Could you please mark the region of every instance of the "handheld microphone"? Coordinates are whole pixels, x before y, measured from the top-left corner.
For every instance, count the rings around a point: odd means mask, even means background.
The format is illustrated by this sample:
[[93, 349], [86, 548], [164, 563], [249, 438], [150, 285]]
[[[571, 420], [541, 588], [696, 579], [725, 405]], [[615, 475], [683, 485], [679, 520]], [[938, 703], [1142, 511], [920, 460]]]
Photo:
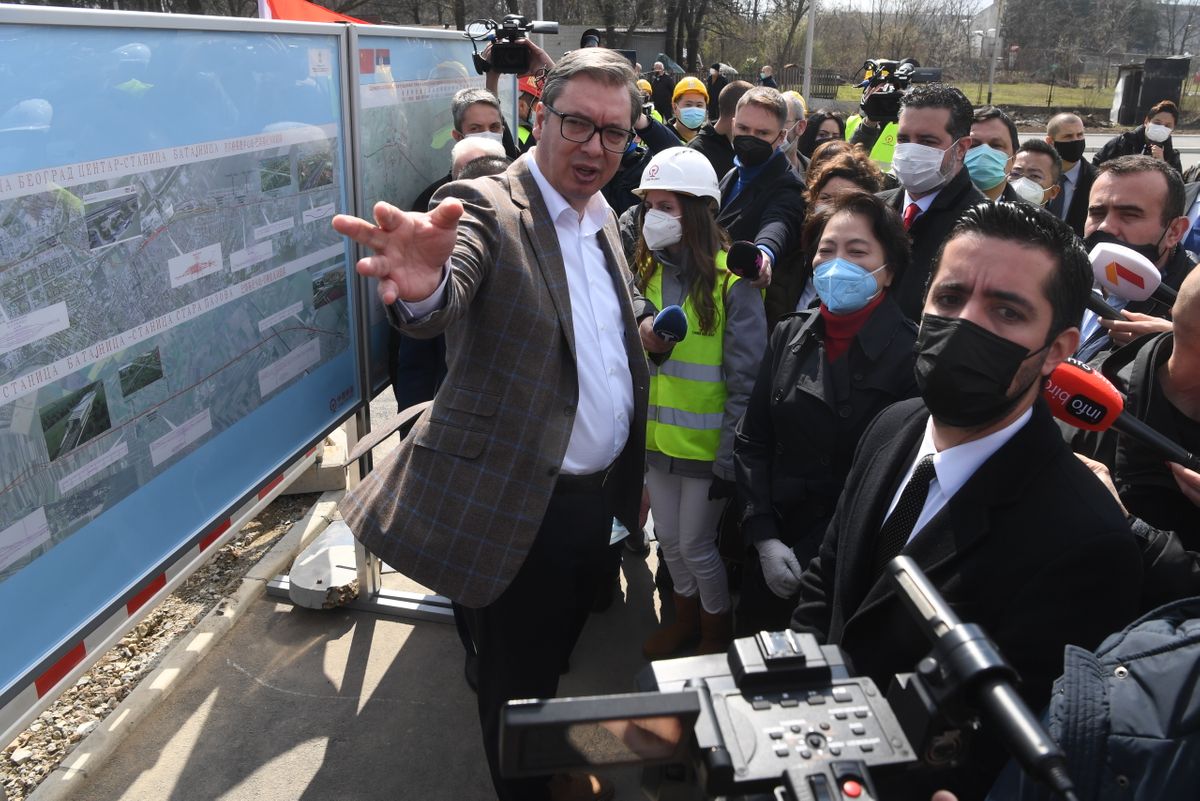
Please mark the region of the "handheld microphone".
[[887, 570], [901, 598], [934, 646], [940, 667], [952, 677], [952, 682], [966, 684], [966, 698], [979, 709], [992, 730], [1029, 774], [1048, 785], [1065, 798], [1074, 798], [1074, 787], [1066, 768], [1066, 756], [1058, 745], [1053, 741], [1013, 687], [1014, 671], [980, 627], [962, 622], [914, 561], [909, 556], [897, 556], [888, 565]]
[[1088, 297], [1086, 305], [1088, 309], [1102, 319], [1115, 320], [1124, 320], [1125, 318], [1117, 311], [1110, 306], [1096, 292], [1091, 292]]
[[659, 337], [672, 343], [681, 341], [686, 337], [688, 330], [688, 323], [686, 315], [679, 305], [670, 305], [661, 310], [655, 318], [652, 324], [652, 329]]
[[726, 265], [729, 271], [742, 278], [753, 281], [758, 278], [762, 268], [763, 254], [754, 243], [747, 241], [737, 241], [732, 244], [727, 252], [726, 259]]
[[1163, 285], [1160, 271], [1148, 258], [1127, 247], [1111, 242], [1103, 242], [1096, 245], [1089, 255], [1096, 284], [1108, 293], [1129, 301], [1140, 301], [1151, 298], [1168, 306], [1173, 306], [1177, 293], [1171, 287]]
[[1089, 366], [1071, 357], [1062, 363], [1047, 377], [1042, 393], [1055, 417], [1078, 428], [1091, 431], [1104, 431], [1111, 428], [1155, 451], [1166, 460], [1178, 463], [1192, 470], [1200, 470], [1200, 460], [1185, 449], [1124, 410], [1124, 400], [1117, 388], [1102, 375]]

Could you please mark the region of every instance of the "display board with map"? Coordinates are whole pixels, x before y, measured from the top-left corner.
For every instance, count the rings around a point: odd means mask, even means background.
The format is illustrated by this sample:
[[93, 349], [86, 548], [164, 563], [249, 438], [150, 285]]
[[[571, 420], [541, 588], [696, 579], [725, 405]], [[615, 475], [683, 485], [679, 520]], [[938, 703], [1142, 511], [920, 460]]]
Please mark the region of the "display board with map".
[[[451, 98], [463, 88], [484, 86], [484, 79], [472, 69], [472, 45], [461, 32], [382, 26], [354, 26], [350, 44], [355, 55], [353, 101], [357, 140], [359, 206], [365, 217], [380, 199], [407, 210], [427, 186], [449, 173], [454, 140]], [[375, 390], [387, 383], [388, 325], [372, 284], [363, 297], [368, 316], [371, 385]], [[501, 83], [501, 99], [507, 119], [513, 106], [515, 81], [508, 75]]]
[[363, 402], [350, 247], [329, 225], [333, 213], [350, 209], [347, 144], [347, 35], [343, 26], [5, 7], [0, 7], [0, 453], [0, 608], [6, 609], [0, 655], [0, 703], [6, 703], [93, 622], [137, 593], [176, 555], [197, 543], [229, 509], [274, 476]]

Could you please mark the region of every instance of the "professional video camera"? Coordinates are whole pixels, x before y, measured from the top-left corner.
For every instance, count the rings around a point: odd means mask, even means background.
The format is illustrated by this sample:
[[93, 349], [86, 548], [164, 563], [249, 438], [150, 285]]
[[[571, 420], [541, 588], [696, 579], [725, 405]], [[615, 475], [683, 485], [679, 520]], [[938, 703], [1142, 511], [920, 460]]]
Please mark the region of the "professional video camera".
[[869, 59], [863, 64], [864, 79], [860, 85], [864, 88], [859, 104], [862, 115], [876, 122], [891, 122], [898, 118], [900, 100], [904, 92], [908, 89], [916, 69], [921, 66], [915, 59], [906, 58], [899, 61], [883, 59]]
[[889, 576], [933, 643], [933, 649], [912, 674], [897, 674], [885, 700], [871, 678], [850, 676], [838, 647], [818, 644], [814, 637], [783, 630], [735, 640], [727, 654], [654, 661], [637, 679], [644, 692], [609, 696], [509, 702], [502, 712], [500, 753], [502, 773], [516, 777], [625, 764], [645, 765], [644, 788], [653, 799], [695, 798], [700, 787], [710, 797], [772, 798], [783, 801], [879, 800], [877, 786], [901, 788], [909, 768], [950, 766], [965, 756], [974, 730], [983, 729], [1004, 744], [1025, 770], [1068, 800], [1075, 798], [1063, 755], [1012, 688], [1016, 675], [980, 627], [962, 623], [912, 560], [901, 555], [889, 565]]
[[558, 23], [552, 21], [528, 20], [519, 14], [509, 14], [499, 23], [490, 19], [475, 20], [466, 26], [465, 34], [475, 46], [482, 41], [492, 41], [490, 60], [484, 60], [476, 48], [474, 55], [474, 65], [480, 75], [493, 71], [504, 74], [529, 74], [529, 51], [521, 41], [530, 33], [558, 34]]

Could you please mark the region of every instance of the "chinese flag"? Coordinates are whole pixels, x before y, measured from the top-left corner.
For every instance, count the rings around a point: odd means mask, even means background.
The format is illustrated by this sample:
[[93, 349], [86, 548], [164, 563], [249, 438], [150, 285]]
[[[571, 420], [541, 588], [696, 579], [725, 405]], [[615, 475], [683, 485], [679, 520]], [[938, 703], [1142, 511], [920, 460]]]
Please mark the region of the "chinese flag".
[[353, 17], [335, 12], [315, 3], [304, 0], [259, 0], [259, 17], [265, 19], [275, 19], [299, 21], [332, 22], [346, 22], [368, 24], [363, 21]]

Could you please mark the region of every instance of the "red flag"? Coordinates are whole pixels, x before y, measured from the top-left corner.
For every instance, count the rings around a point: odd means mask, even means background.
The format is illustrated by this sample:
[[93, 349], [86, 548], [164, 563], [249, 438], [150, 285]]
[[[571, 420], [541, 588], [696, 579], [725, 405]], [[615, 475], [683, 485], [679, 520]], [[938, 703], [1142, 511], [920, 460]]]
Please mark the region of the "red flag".
[[341, 21], [348, 22], [366, 24], [363, 20], [339, 13], [307, 0], [259, 0], [259, 17], [266, 19], [277, 19], [298, 21], [337, 22]]

